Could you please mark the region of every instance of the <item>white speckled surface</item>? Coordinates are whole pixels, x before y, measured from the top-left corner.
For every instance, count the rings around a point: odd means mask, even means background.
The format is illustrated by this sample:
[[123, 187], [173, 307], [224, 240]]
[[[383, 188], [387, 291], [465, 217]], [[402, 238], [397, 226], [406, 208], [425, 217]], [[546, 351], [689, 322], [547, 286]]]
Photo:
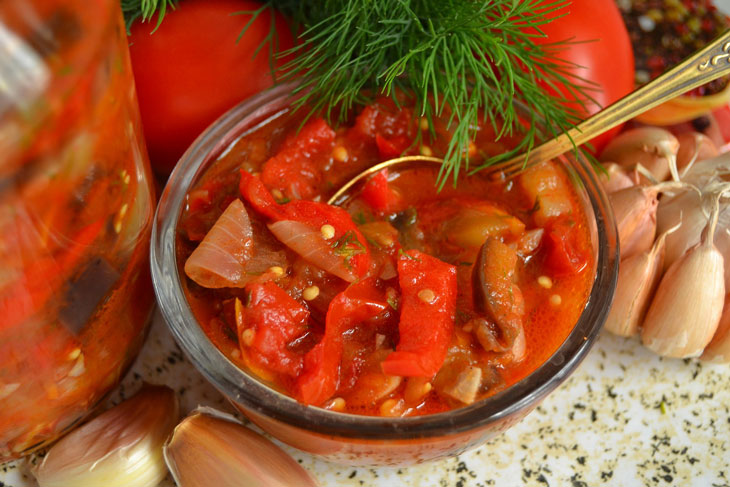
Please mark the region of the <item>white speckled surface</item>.
[[[492, 486], [663, 486], [730, 487], [730, 366], [709, 365], [691, 361], [661, 359], [641, 347], [637, 341], [617, 338], [604, 333], [585, 361], [571, 377], [524, 420], [502, 436], [460, 457], [422, 466], [400, 469], [354, 469], [327, 463], [287, 448], [326, 487], [374, 486], [471, 487]], [[158, 315], [149, 337], [139, 358], [113, 399], [135, 392], [142, 380], [170, 385], [178, 391], [184, 411], [203, 404], [231, 411], [222, 396], [204, 380], [183, 357]], [[0, 467], [0, 487], [36, 487], [24, 461]], [[159, 487], [172, 487], [173, 483], [166, 480]]]

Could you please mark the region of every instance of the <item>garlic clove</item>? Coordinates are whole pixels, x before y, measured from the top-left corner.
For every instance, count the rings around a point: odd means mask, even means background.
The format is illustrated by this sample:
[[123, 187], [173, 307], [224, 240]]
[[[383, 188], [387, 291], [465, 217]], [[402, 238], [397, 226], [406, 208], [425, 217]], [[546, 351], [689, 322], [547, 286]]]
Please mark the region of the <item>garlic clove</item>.
[[677, 154], [677, 169], [681, 172], [687, 171], [697, 162], [712, 158], [717, 156], [719, 152], [717, 147], [711, 139], [702, 133], [696, 132], [685, 132], [678, 135], [679, 148]]
[[641, 253], [649, 251], [654, 243], [656, 234], [656, 215], [654, 211], [649, 211], [645, 213], [633, 232], [621, 247], [620, 252], [622, 256], [629, 257]]
[[605, 326], [608, 331], [619, 336], [632, 336], [636, 334], [648, 308], [650, 298], [653, 294], [659, 282], [663, 268], [666, 234], [665, 232], [656, 241], [650, 251], [641, 252], [624, 260], [620, 263], [616, 292]]
[[716, 363], [730, 363], [730, 294], [726, 294], [722, 315], [719, 324], [711, 341], [705, 348], [700, 358], [701, 360]]
[[165, 386], [147, 386], [132, 398], [110, 409], [68, 434], [53, 446], [33, 472], [40, 487], [156, 487], [167, 474], [162, 452], [163, 443], [176, 424], [178, 416], [178, 403], [174, 392]]
[[[664, 267], [667, 268], [678, 259], [690, 248], [700, 242], [701, 234], [709, 219], [709, 212], [703, 208], [703, 204], [699, 194], [693, 190], [685, 190], [669, 198], [662, 198], [657, 209], [657, 232], [661, 233], [681, 222], [681, 225], [677, 231], [667, 236], [665, 262]], [[726, 203], [721, 203], [719, 211], [718, 224], [714, 237], [715, 245], [724, 257], [730, 256], [730, 237], [726, 230], [730, 228], [730, 205]], [[725, 282], [726, 288], [730, 289], [730, 266], [725, 267]]]
[[677, 260], [690, 248], [699, 243], [702, 231], [708, 221], [709, 215], [703, 211], [701, 197], [697, 192], [690, 190], [685, 190], [674, 196], [662, 198], [657, 209], [657, 231], [661, 232], [681, 222], [681, 225], [677, 231], [667, 236], [665, 261], [664, 265], [666, 269]]
[[639, 186], [633, 186], [609, 194], [609, 200], [613, 209], [617, 225], [619, 236], [621, 259], [625, 259], [633, 255], [647, 250], [651, 247], [656, 231], [656, 211], [658, 202], [656, 189]]
[[317, 483], [298, 463], [272, 442], [242, 425], [234, 418], [209, 408], [199, 408], [182, 421], [175, 429], [172, 436], [164, 448], [164, 457], [178, 487], [265, 487], [317, 487]]
[[615, 163], [611, 162], [603, 163], [605, 171], [598, 174], [599, 180], [606, 192], [610, 194], [619, 190], [634, 186], [636, 182], [632, 178], [622, 167]]
[[671, 172], [671, 164], [676, 164], [676, 156], [679, 149], [679, 142], [675, 136], [668, 131], [662, 128], [646, 126], [628, 130], [620, 134], [608, 143], [601, 155], [601, 161], [611, 161], [616, 163], [627, 170], [631, 170], [640, 164], [650, 171], [656, 180], [663, 181], [667, 179]]
[[680, 358], [696, 357], [701, 354], [712, 338], [717, 328], [721, 317], [725, 293], [724, 276], [724, 259], [713, 243], [713, 237], [717, 225], [719, 210], [718, 201], [720, 195], [716, 195], [715, 203], [710, 220], [703, 231], [700, 243], [687, 251], [684, 255], [670, 266], [661, 280], [643, 323], [642, 338], [643, 344], [659, 355]]

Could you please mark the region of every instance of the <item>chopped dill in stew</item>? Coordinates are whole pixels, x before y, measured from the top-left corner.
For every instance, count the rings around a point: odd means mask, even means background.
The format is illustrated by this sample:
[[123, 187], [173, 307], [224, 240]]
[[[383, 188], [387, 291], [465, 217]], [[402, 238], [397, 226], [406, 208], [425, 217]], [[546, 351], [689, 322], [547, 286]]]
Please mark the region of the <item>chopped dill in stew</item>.
[[[299, 114], [286, 111], [238, 139], [215, 161], [188, 195], [178, 228], [177, 253], [187, 298], [200, 324], [213, 343], [233, 362], [273, 387], [303, 403], [354, 414], [401, 416], [429, 414], [467, 405], [516, 383], [546, 361], [567, 337], [584, 309], [594, 276], [594, 256], [588, 219], [567, 172], [558, 163], [546, 162], [531, 168], [509, 181], [475, 175], [462, 177], [438, 190], [438, 171], [428, 166], [375, 173], [341, 208], [323, 203], [335, 190], [362, 170], [393, 157], [416, 153], [443, 156], [449, 144], [448, 119], [420, 120], [408, 107], [383, 98], [354, 115], [350, 124], [333, 130], [321, 117], [303, 122]], [[483, 124], [466, 150], [473, 163], [502, 152], [516, 140], [496, 137], [492, 123]]]

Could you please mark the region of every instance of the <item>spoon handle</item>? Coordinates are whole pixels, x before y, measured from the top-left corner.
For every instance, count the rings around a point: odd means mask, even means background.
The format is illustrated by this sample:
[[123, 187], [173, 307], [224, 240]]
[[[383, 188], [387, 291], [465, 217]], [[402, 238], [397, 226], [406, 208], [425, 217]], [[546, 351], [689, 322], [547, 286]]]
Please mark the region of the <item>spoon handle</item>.
[[521, 154], [491, 167], [487, 171], [501, 170], [508, 174], [541, 161], [554, 158], [590, 140], [596, 136], [664, 102], [713, 80], [730, 74], [730, 29], [705, 47], [690, 56], [681, 63], [652, 81], [615, 102], [569, 130], [532, 149], [528, 154]]

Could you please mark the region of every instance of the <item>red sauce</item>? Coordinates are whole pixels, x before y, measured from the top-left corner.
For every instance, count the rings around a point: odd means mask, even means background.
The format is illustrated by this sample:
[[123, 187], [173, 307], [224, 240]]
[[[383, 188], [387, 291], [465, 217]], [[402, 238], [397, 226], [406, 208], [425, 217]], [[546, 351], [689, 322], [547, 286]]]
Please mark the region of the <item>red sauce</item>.
[[[348, 214], [319, 203], [302, 202], [299, 197], [323, 201], [352, 176], [382, 160], [418, 151], [417, 134], [432, 153], [443, 156], [449, 143], [445, 121], [433, 120], [433, 133], [406, 108], [398, 110], [389, 100], [380, 100], [354, 116], [351, 124], [333, 131], [321, 120], [309, 121], [299, 133], [300, 117], [287, 113], [237, 140], [210, 168], [189, 195], [178, 229], [177, 251], [187, 297], [203, 329], [220, 350], [241, 367], [302, 402], [357, 414], [397, 416], [428, 414], [459, 407], [504, 389], [529, 374], [552, 355], [570, 333], [585, 305], [593, 278], [594, 258], [587, 218], [567, 174], [555, 163], [540, 164], [509, 182], [474, 175], [437, 189], [437, 170], [418, 168], [376, 175], [343, 206]], [[235, 272], [200, 273], [201, 251], [224, 219], [228, 233], [246, 235], [238, 239], [251, 247], [237, 249], [216, 240]], [[496, 139], [488, 123], [478, 129], [470, 154], [477, 163], [515, 141]], [[205, 270], [222, 264], [203, 259]], [[187, 260], [200, 245], [196, 259]]]

